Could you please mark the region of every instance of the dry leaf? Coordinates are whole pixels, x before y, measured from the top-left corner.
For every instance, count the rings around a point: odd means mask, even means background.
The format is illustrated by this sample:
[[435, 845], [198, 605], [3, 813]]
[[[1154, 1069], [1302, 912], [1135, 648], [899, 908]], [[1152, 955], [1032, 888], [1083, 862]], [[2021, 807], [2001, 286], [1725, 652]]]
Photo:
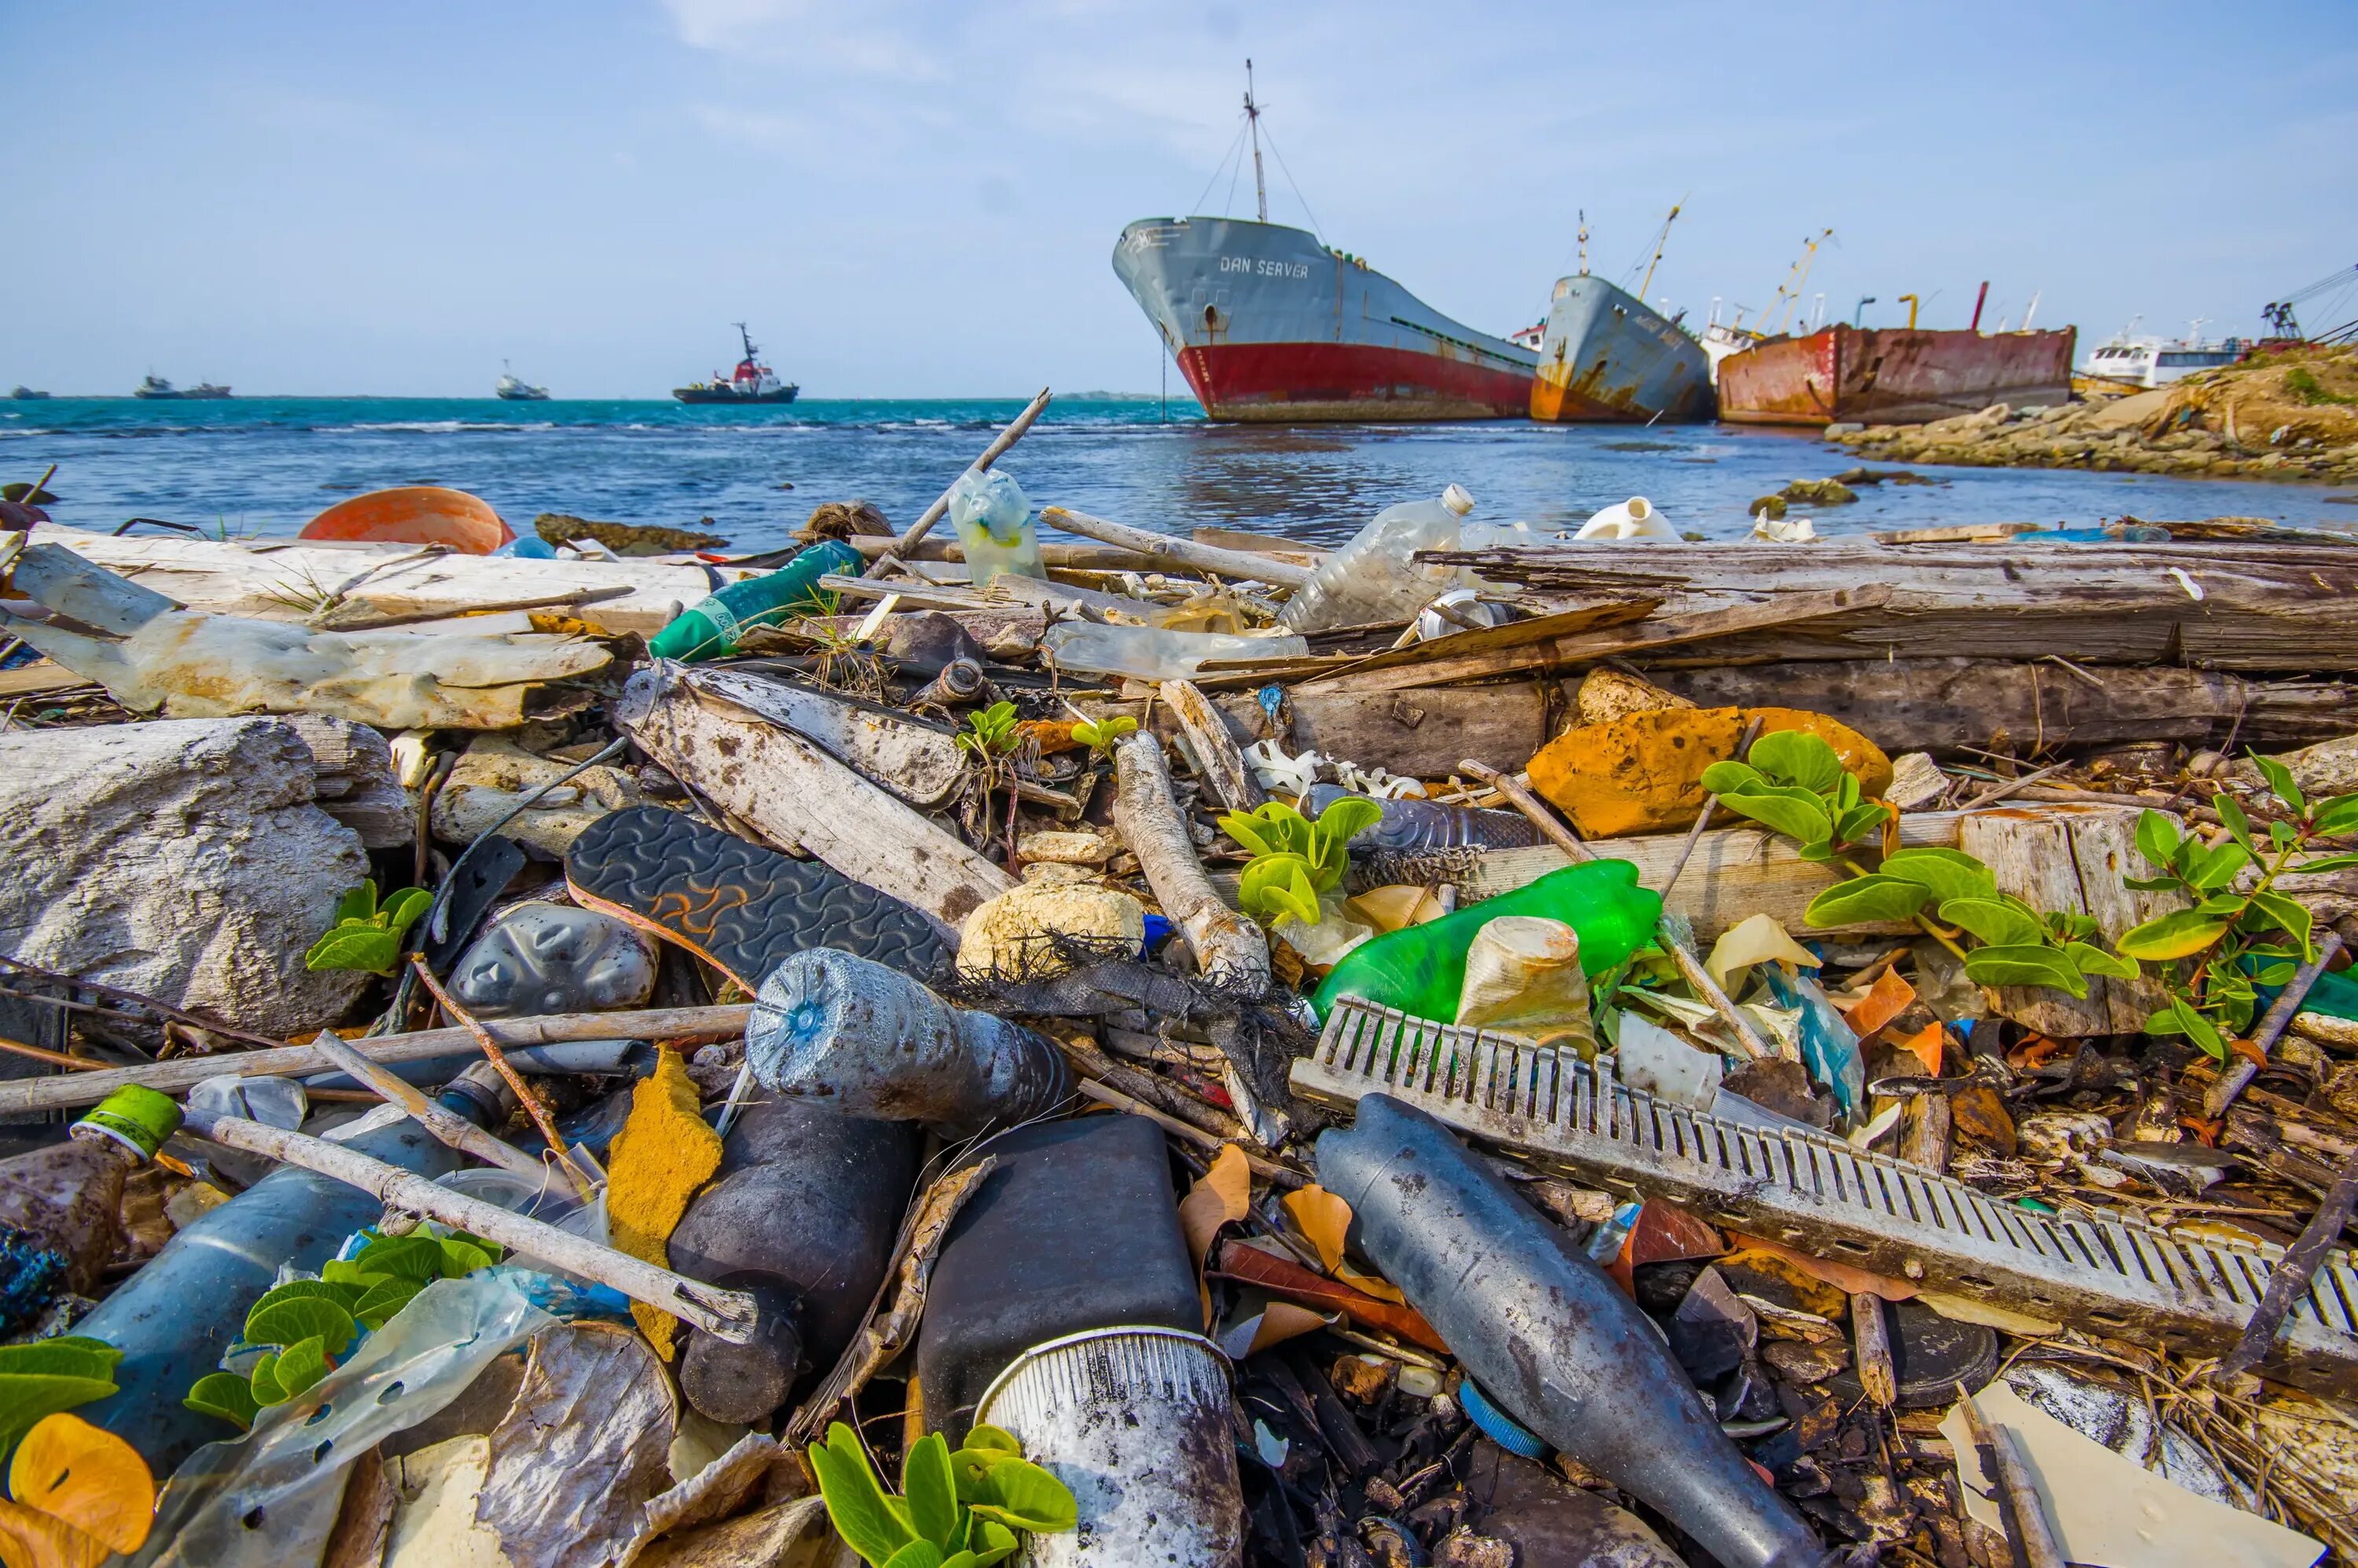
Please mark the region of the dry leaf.
[[1206, 1325], [1210, 1326], [1212, 1311], [1208, 1289], [1201, 1279], [1206, 1259], [1220, 1228], [1242, 1218], [1249, 1208], [1250, 1168], [1242, 1148], [1234, 1142], [1224, 1144], [1204, 1177], [1198, 1179], [1178, 1208], [1182, 1230], [1197, 1275], [1198, 1292]]
[[1915, 1000], [1915, 988], [1898, 973], [1896, 967], [1885, 969], [1867, 992], [1843, 1011], [1846, 1022], [1863, 1044]]
[[1765, 962], [1780, 961], [1809, 968], [1818, 968], [1821, 960], [1800, 946], [1773, 916], [1764, 912], [1754, 914], [1720, 935], [1704, 964], [1705, 970], [1723, 989], [1728, 989], [1728, 977], [1732, 972]]
[[[661, 1051], [655, 1072], [633, 1088], [631, 1114], [610, 1152], [608, 1205], [612, 1247], [660, 1267], [670, 1267], [666, 1244], [695, 1192], [719, 1169], [722, 1141], [699, 1114], [699, 1096], [679, 1052], [667, 1047]], [[663, 1358], [670, 1358], [678, 1321], [669, 1314], [633, 1301], [633, 1317]]]
[[1927, 1076], [1941, 1076], [1944, 1051], [1945, 1038], [1943, 1026], [1937, 1022], [1928, 1024], [1915, 1034], [1894, 1043], [1897, 1048], [1909, 1053], [1923, 1064]]
[[0, 1498], [0, 1563], [8, 1568], [97, 1568], [113, 1554], [107, 1545], [51, 1515]]
[[1372, 889], [1345, 900], [1346, 913], [1386, 934], [1439, 918], [1446, 912], [1430, 888], [1419, 885], [1395, 884]]
[[157, 1489], [146, 1460], [127, 1442], [68, 1412], [48, 1415], [26, 1433], [9, 1466], [9, 1491], [18, 1504], [45, 1512], [116, 1552], [127, 1554], [142, 1546], [153, 1523]]
[[1314, 1184], [1287, 1195], [1282, 1204], [1316, 1251], [1323, 1265], [1333, 1277], [1366, 1293], [1397, 1304], [1405, 1301], [1397, 1288], [1381, 1278], [1358, 1272], [1344, 1260], [1344, 1247], [1353, 1212], [1347, 1201]]
[[497, 1532], [505, 1556], [515, 1568], [610, 1568], [644, 1527], [645, 1506], [669, 1482], [667, 1455], [677, 1421], [671, 1379], [643, 1340], [618, 1325], [586, 1322], [543, 1329], [532, 1338], [525, 1377], [513, 1405], [488, 1440], [489, 1465], [474, 1510], [477, 1522]]

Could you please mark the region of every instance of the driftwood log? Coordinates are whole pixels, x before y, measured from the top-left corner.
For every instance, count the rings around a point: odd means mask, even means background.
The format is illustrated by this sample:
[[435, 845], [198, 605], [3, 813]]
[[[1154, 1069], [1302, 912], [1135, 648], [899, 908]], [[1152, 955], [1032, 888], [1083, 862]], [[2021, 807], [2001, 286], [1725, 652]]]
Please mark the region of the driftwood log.
[[1419, 559], [1470, 567], [1493, 582], [1519, 584], [1541, 603], [1568, 608], [1605, 596], [1660, 595], [1667, 616], [1683, 616], [1879, 584], [1888, 589], [1887, 600], [1757, 635], [1735, 634], [1687, 648], [1685, 656], [1698, 665], [1876, 657], [2060, 657], [2097, 664], [2190, 664], [2232, 670], [2309, 673], [2358, 671], [2358, 548], [2278, 543], [1880, 545], [1842, 538], [1790, 547], [1747, 544], [1676, 546], [1557, 545], [1478, 552], [1420, 553]]
[[1141, 733], [1126, 736], [1116, 748], [1117, 781], [1116, 824], [1165, 914], [1184, 933], [1206, 980], [1236, 994], [1257, 998], [1268, 989], [1271, 973], [1268, 942], [1259, 928], [1224, 903], [1206, 877], [1184, 817], [1179, 811], [1159, 739]]

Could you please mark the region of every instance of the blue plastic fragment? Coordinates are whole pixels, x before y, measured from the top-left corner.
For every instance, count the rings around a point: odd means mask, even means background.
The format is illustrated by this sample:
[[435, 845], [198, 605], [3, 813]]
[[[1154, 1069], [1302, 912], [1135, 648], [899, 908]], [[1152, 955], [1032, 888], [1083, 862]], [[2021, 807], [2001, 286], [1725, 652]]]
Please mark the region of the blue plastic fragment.
[[1501, 1448], [1526, 1459], [1540, 1460], [1548, 1453], [1548, 1444], [1497, 1408], [1470, 1379], [1462, 1380], [1456, 1391], [1457, 1401], [1470, 1421]]

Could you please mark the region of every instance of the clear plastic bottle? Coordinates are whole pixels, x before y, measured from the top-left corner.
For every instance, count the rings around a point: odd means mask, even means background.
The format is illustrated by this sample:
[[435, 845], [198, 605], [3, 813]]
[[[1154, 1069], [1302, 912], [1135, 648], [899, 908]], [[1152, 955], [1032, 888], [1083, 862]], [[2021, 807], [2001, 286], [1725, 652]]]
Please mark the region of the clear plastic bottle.
[[1004, 572], [1037, 579], [1046, 578], [1029, 499], [1012, 477], [1002, 470], [969, 471], [954, 482], [950, 492], [949, 515], [961, 544], [970, 581], [979, 588]]
[[1058, 670], [1099, 675], [1120, 675], [1144, 680], [1191, 678], [1206, 663], [1217, 661], [1254, 661], [1306, 656], [1307, 641], [1299, 635], [1238, 635], [1172, 630], [1142, 626], [1074, 622], [1052, 627], [1041, 639], [1041, 646]]
[[1400, 503], [1379, 512], [1351, 541], [1325, 559], [1309, 581], [1295, 590], [1280, 615], [1280, 623], [1293, 632], [1313, 632], [1345, 626], [1400, 623], [1412, 618], [1444, 590], [1464, 585], [1453, 570], [1415, 566], [1411, 558], [1415, 551], [1456, 547], [1463, 521], [1476, 503], [1468, 492], [1454, 483], [1436, 500]]

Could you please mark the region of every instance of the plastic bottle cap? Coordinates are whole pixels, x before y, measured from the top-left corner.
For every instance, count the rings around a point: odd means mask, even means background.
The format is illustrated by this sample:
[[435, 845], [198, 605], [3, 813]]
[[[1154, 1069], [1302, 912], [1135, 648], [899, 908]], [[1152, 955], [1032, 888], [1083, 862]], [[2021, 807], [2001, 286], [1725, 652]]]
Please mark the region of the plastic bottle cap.
[[1457, 484], [1452, 483], [1446, 487], [1441, 498], [1443, 505], [1462, 517], [1472, 511], [1476, 502], [1469, 492]]
[[135, 1085], [117, 1088], [72, 1127], [73, 1135], [109, 1138], [133, 1150], [143, 1160], [152, 1159], [163, 1144], [182, 1125], [182, 1111], [171, 1098], [157, 1091]]

